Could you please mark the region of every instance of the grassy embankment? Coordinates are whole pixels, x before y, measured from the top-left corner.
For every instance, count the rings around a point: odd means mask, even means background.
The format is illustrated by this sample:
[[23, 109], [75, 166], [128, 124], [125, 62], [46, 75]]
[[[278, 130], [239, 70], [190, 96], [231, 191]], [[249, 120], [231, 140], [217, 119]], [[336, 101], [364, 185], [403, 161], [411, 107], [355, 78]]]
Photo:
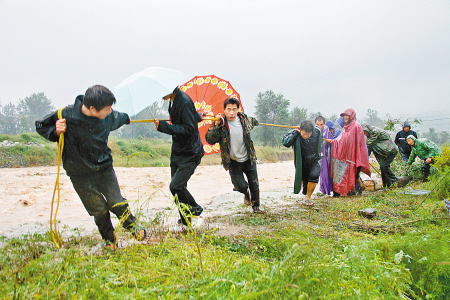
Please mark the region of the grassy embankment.
[[[111, 137], [109, 141], [109, 146], [112, 151], [115, 167], [168, 167], [170, 163], [171, 144], [165, 140], [149, 139], [123, 139]], [[6, 140], [21, 143], [17, 146], [11, 147], [0, 147], [0, 167], [25, 167], [55, 165], [57, 160], [57, 144], [46, 140], [35, 133], [24, 133], [20, 135], [10, 135], [0, 134], [0, 142]], [[257, 146], [256, 151], [259, 159], [263, 162], [276, 162], [282, 160], [293, 160], [293, 153], [291, 149], [283, 148], [274, 148]], [[220, 164], [220, 154], [205, 156], [202, 160], [202, 165], [213, 165]], [[34, 147], [26, 146], [26, 142], [35, 142], [46, 145], [44, 147]]]
[[[417, 205], [425, 198], [405, 195], [401, 188], [389, 191], [336, 199], [327, 197], [317, 201], [319, 212], [294, 204], [269, 211], [267, 215], [246, 214], [238, 216], [216, 218], [210, 222], [237, 225], [242, 229], [234, 235], [222, 236], [220, 231], [200, 231], [183, 235], [170, 233], [161, 230], [159, 219], [147, 220], [141, 215], [141, 220], [149, 230], [150, 236], [144, 244], [136, 244], [111, 253], [99, 248], [99, 235], [81, 237], [75, 232], [63, 232], [64, 248], [56, 251], [48, 235], [36, 235], [4, 240], [0, 252], [0, 297], [12, 299], [57, 298], [106, 299], [306, 299], [401, 299], [403, 294], [413, 299], [445, 299], [450, 292], [450, 235], [448, 215], [439, 199], [428, 198], [422, 206]], [[378, 209], [378, 215], [373, 221], [357, 217], [357, 209], [372, 207]], [[119, 232], [122, 241], [128, 238], [121, 228]], [[430, 185], [416, 184], [415, 188], [430, 188]]]
[[[99, 235], [81, 236], [75, 231], [62, 233], [64, 248], [56, 251], [48, 234], [28, 236], [11, 239], [1, 238], [0, 259], [0, 298], [13, 299], [57, 298], [70, 299], [266, 299], [401, 299], [405, 295], [412, 299], [446, 299], [450, 292], [450, 238], [449, 219], [441, 197], [405, 195], [405, 189], [393, 189], [388, 191], [367, 193], [361, 196], [316, 199], [318, 211], [301, 206], [293, 200], [291, 205], [270, 210], [266, 215], [246, 214], [214, 218], [208, 222], [237, 226], [241, 231], [223, 236], [221, 231], [203, 230], [187, 234], [174, 234], [161, 229], [162, 215], [152, 220], [140, 215], [141, 222], [149, 229], [149, 237], [145, 243], [128, 246], [112, 253], [99, 249]], [[370, 207], [377, 208], [377, 218], [369, 220], [358, 217], [357, 210]], [[433, 190], [439, 178], [427, 183], [414, 183], [409, 187]], [[123, 229], [118, 229], [120, 241], [129, 238]]]

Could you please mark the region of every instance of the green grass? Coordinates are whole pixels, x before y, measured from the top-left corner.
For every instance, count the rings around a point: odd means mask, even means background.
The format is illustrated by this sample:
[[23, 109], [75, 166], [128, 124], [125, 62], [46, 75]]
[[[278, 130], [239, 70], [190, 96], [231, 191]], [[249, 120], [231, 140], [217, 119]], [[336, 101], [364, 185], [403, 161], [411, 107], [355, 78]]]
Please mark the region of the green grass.
[[[448, 214], [441, 201], [430, 196], [422, 205], [418, 205], [425, 198], [403, 194], [405, 189], [394, 189], [384, 192], [354, 197], [318, 199], [319, 212], [295, 204], [271, 210], [265, 215], [246, 214], [233, 217], [216, 217], [213, 222], [239, 226], [245, 230], [232, 235], [213, 230], [182, 235], [165, 232], [157, 234], [160, 223], [141, 216], [141, 222], [149, 228], [150, 236], [146, 244], [136, 244], [112, 253], [98, 248], [100, 235], [81, 236], [76, 232], [63, 232], [64, 248], [55, 250], [49, 235], [34, 235], [11, 239], [1, 238], [0, 259], [0, 298], [14, 299], [57, 298], [73, 299], [322, 299], [401, 299], [402, 294], [414, 299], [445, 299], [450, 292], [450, 235]], [[378, 212], [376, 218], [370, 220], [358, 218], [357, 209], [374, 206]], [[121, 229], [119, 241], [129, 238]], [[430, 184], [416, 188], [430, 188]]]
[[[115, 167], [170, 167], [171, 144], [170, 140], [152, 139], [122, 139], [115, 137], [110, 137], [108, 145], [111, 148]], [[19, 135], [0, 135], [0, 142], [6, 140], [20, 143], [20, 146], [8, 147], [0, 147], [0, 167], [21, 167], [44, 166], [52, 166], [57, 164], [57, 144], [46, 140], [36, 133], [24, 133]], [[291, 149], [283, 149], [257, 146], [256, 149], [258, 159], [263, 162], [275, 162], [293, 159], [293, 153]], [[221, 164], [221, 159], [219, 154], [205, 156], [202, 160], [202, 165], [217, 165]], [[26, 142], [37, 142], [46, 146], [44, 147], [32, 147], [26, 146]]]

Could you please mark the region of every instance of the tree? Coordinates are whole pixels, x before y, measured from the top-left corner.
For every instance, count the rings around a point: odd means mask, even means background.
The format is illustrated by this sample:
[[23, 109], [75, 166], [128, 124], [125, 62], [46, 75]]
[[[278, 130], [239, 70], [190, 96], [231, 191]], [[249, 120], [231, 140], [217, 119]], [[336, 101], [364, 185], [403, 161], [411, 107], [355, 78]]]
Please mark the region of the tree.
[[18, 115], [17, 110], [15, 105], [10, 102], [10, 103], [2, 107], [2, 116], [1, 121], [2, 121], [0, 125], [1, 126], [0, 130], [2, 133], [9, 134], [18, 134], [17, 117]]
[[375, 126], [380, 128], [384, 128], [384, 121], [380, 118], [378, 116], [378, 112], [375, 110], [368, 109], [367, 112], [366, 117], [363, 118], [363, 122], [372, 126]]
[[439, 136], [435, 129], [436, 128], [430, 127], [428, 132], [426, 132], [423, 134], [425, 138], [426, 138], [435, 143], [435, 144], [439, 144], [440, 141]]
[[54, 106], [53, 106], [51, 101], [47, 98], [43, 92], [38, 92], [40, 93], [35, 93], [23, 99], [21, 99], [17, 107], [18, 117], [18, 131], [21, 132], [25, 131], [30, 132], [35, 132], [35, 121], [45, 116], [55, 110]]
[[308, 117], [308, 113], [306, 108], [300, 108], [297, 106], [295, 107], [294, 107], [290, 113], [289, 118], [289, 125], [294, 126], [299, 126], [305, 119], [306, 121]]
[[[275, 94], [271, 89], [263, 93], [261, 91], [256, 98], [256, 118], [260, 123], [281, 124], [285, 124], [288, 122], [289, 116], [288, 108], [290, 104], [289, 100], [284, 98], [283, 94]], [[281, 145], [281, 135], [287, 130], [269, 126], [261, 126], [255, 133], [260, 139], [263, 142], [264, 146], [268, 145], [272, 146]]]
[[[114, 136], [119, 136], [123, 138], [154, 138], [167, 139], [167, 135], [157, 131], [155, 128], [154, 123], [133, 123], [129, 126], [124, 126], [119, 129], [111, 134]], [[140, 112], [132, 119], [136, 120], [153, 119], [169, 119], [168, 106], [169, 108], [169, 101], [164, 101], [160, 100], [155, 102]]]

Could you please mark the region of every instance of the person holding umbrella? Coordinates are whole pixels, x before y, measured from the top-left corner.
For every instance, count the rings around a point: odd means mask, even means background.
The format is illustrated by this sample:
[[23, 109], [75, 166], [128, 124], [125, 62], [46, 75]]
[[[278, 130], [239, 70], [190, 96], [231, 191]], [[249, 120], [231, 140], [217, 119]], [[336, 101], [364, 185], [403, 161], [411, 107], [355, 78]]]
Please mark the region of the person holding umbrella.
[[191, 216], [201, 216], [203, 209], [195, 200], [187, 189], [187, 183], [204, 155], [204, 150], [200, 138], [198, 128], [198, 123], [202, 121], [202, 118], [196, 110], [194, 103], [187, 94], [176, 87], [173, 92], [163, 97], [164, 100], [170, 100], [168, 112], [170, 113], [171, 124], [165, 121], [154, 120], [156, 129], [161, 132], [172, 136], [172, 146], [170, 166], [171, 168], [171, 182], [169, 187], [173, 196], [177, 195], [178, 204], [184, 204], [179, 207], [180, 221], [182, 225], [187, 226], [190, 222]]
[[[222, 163], [223, 167], [228, 170], [235, 189], [244, 195], [244, 204], [252, 206], [253, 212], [258, 213], [266, 213], [260, 207], [260, 195], [256, 161], [257, 160], [253, 143], [249, 132], [260, 123], [254, 118], [250, 117], [239, 111], [239, 100], [235, 98], [228, 98], [223, 102], [225, 118], [220, 114], [215, 115], [219, 119], [212, 124], [205, 135], [207, 143], [214, 145], [216, 143], [220, 144]], [[245, 173], [247, 181], [243, 178]]]

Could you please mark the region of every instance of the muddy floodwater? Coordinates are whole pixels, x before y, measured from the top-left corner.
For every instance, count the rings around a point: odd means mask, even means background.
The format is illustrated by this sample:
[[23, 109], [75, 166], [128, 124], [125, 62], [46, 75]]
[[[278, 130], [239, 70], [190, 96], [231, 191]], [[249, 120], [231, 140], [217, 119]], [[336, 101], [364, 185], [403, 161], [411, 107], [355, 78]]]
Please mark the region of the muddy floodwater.
[[[0, 169], [0, 189], [2, 197], [0, 212], [0, 236], [10, 237], [33, 233], [42, 233], [49, 229], [51, 201], [55, 183], [57, 167], [35, 167], [28, 168]], [[131, 168], [119, 167], [115, 168], [123, 196], [130, 201], [132, 212], [139, 215], [146, 220], [163, 217], [167, 223], [175, 222], [177, 218], [177, 212], [172, 203], [172, 198], [169, 190], [170, 176], [170, 168], [155, 167], [149, 168]], [[209, 217], [250, 212], [252, 208], [243, 206], [243, 195], [234, 191], [228, 172], [224, 170], [222, 166], [199, 166], [188, 184], [188, 188], [198, 203], [205, 208], [205, 223]], [[293, 194], [294, 176], [295, 170], [293, 160], [283, 162], [258, 164], [262, 207], [269, 209], [300, 200], [303, 196]], [[57, 218], [60, 230], [77, 230], [81, 233], [90, 233], [97, 230], [92, 217], [88, 215], [73, 188], [69, 179], [62, 169], [60, 177], [61, 197]], [[113, 219], [113, 223], [117, 225], [118, 219]], [[315, 193], [319, 190], [317, 186]]]

